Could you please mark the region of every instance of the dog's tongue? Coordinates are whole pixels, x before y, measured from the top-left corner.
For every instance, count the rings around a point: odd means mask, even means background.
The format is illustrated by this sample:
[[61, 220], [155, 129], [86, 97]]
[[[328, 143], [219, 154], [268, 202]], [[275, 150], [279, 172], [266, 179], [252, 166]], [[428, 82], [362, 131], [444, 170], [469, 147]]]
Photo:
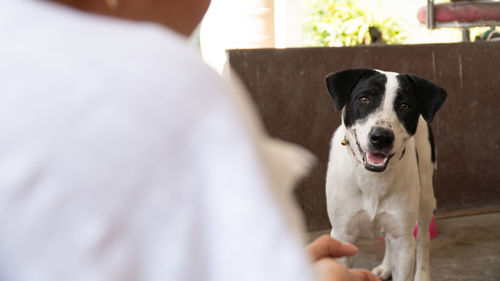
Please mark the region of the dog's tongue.
[[371, 163], [375, 164], [379, 164], [379, 165], [384, 163], [387, 157], [387, 155], [379, 153], [373, 153], [369, 152], [368, 155], [368, 161]]

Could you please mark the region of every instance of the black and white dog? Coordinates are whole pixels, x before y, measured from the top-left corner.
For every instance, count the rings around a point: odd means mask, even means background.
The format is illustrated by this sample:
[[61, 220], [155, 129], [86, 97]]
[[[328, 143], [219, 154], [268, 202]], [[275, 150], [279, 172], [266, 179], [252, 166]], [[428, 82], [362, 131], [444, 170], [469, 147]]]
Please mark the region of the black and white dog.
[[[331, 236], [342, 241], [354, 243], [358, 237], [375, 237], [384, 236], [386, 240], [386, 249], [383, 263], [373, 269], [373, 273], [383, 280], [392, 275], [394, 281], [430, 280], [429, 267], [430, 238], [429, 231], [419, 231], [416, 244], [413, 235], [414, 226], [417, 221], [420, 230], [428, 229], [436, 205], [432, 181], [435, 158], [433, 137], [429, 125], [438, 109], [443, 105], [447, 95], [444, 89], [422, 78], [412, 75], [368, 69], [351, 69], [328, 75], [326, 79], [328, 90], [334, 101], [336, 111], [342, 109], [342, 123], [333, 135], [326, 181], [327, 209], [332, 226]], [[342, 260], [348, 266], [352, 265], [350, 258]]]

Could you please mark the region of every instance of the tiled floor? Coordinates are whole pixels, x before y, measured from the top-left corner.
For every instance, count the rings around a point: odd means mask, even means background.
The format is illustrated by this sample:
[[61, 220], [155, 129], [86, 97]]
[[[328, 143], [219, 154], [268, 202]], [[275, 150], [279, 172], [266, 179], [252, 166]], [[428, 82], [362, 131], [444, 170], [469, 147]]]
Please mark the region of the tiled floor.
[[[442, 219], [438, 220], [437, 224], [439, 236], [431, 242], [431, 276], [433, 281], [500, 281], [500, 213], [493, 213], [479, 215]], [[361, 249], [354, 260], [354, 267], [370, 269], [378, 265], [382, 260], [384, 252], [384, 242], [379, 240], [362, 240], [355, 244]], [[317, 236], [326, 232], [318, 232], [311, 235]]]

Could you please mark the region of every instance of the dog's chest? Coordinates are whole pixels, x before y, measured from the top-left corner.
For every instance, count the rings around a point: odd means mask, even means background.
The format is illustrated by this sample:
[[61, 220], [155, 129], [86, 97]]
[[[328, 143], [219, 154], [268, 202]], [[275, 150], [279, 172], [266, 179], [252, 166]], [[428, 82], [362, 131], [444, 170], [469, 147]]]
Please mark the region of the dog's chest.
[[375, 214], [372, 206], [365, 206], [368, 208], [362, 208], [352, 214], [350, 218], [346, 227], [346, 231], [349, 235], [353, 235], [370, 238], [377, 237], [386, 236], [387, 234], [391, 234], [398, 228], [396, 222], [395, 216], [389, 212], [383, 211], [376, 211]]
[[405, 232], [407, 227], [407, 222], [416, 220], [415, 212], [409, 211], [417, 209], [415, 198], [417, 198], [417, 189], [409, 183], [408, 179], [390, 182], [377, 183], [372, 176], [372, 186], [365, 183], [360, 189], [361, 192], [351, 198], [352, 207], [344, 211], [349, 214], [346, 223], [345, 230], [348, 234], [353, 235], [371, 238], [385, 236], [394, 237], [399, 236]]

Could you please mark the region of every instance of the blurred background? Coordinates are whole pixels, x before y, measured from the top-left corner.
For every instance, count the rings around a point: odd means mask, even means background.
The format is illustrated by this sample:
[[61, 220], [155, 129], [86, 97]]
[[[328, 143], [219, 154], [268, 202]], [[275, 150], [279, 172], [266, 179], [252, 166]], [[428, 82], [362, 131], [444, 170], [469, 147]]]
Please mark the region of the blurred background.
[[[204, 59], [217, 70], [221, 71], [225, 62], [225, 49], [306, 47], [311, 46], [319, 47], [334, 46], [334, 47], [376, 44], [411, 44], [459, 42], [463, 40], [462, 29], [458, 27], [431, 29], [417, 19], [417, 12], [432, 2], [436, 5], [451, 2], [447, 0], [433, 1], [421, 0], [282, 0], [212, 0], [212, 4], [200, 28], [194, 36], [194, 41], [201, 46]], [[471, 27], [469, 36], [472, 41], [479, 35], [487, 31], [490, 27]]]

